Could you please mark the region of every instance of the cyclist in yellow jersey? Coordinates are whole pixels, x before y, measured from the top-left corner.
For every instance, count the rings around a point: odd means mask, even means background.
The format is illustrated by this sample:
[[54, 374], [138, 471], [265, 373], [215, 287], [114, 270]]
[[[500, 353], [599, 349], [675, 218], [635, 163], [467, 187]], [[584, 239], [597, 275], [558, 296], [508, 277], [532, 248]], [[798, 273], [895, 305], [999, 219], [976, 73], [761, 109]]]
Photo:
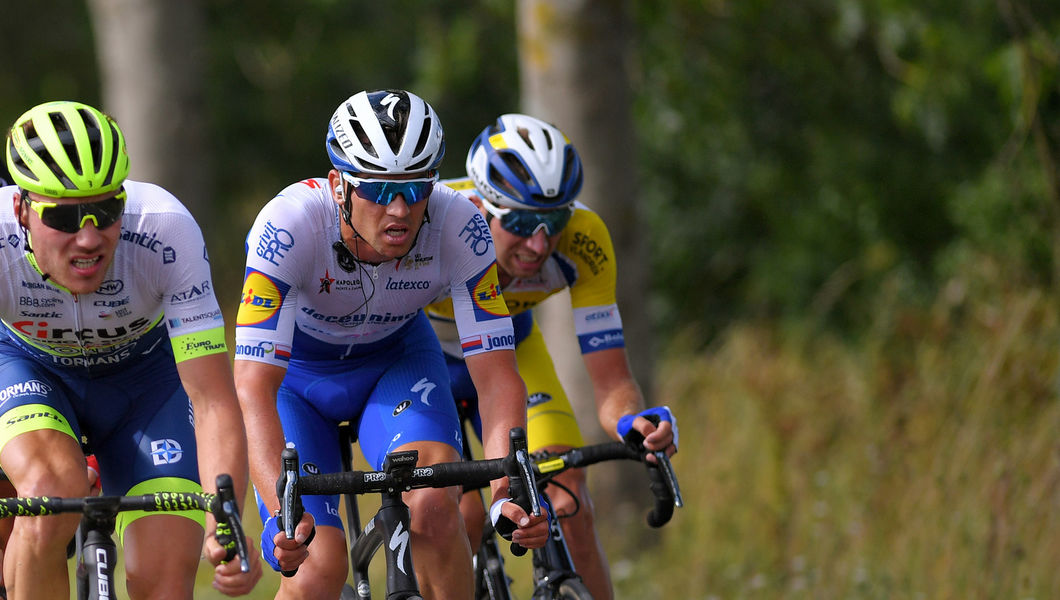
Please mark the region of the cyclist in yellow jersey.
[[[502, 293], [514, 320], [517, 364], [528, 390], [528, 431], [530, 450], [562, 450], [584, 444], [570, 404], [559, 382], [539, 328], [534, 324], [530, 309], [561, 289], [570, 288], [576, 330], [587, 371], [592, 381], [599, 422], [609, 434], [619, 440], [633, 428], [645, 436], [645, 447], [672, 455], [678, 444], [676, 421], [668, 407], [648, 408], [629, 367], [615, 292], [617, 270], [609, 232], [600, 217], [583, 204], [574, 202], [582, 183], [581, 163], [577, 151], [562, 132], [544, 121], [522, 114], [506, 114], [482, 131], [470, 147], [466, 162], [467, 178], [442, 182], [471, 199], [487, 219], [494, 239]], [[573, 515], [561, 521], [578, 571], [597, 600], [612, 597], [608, 567], [595, 533], [594, 517], [583, 471], [571, 469], [556, 479], [575, 493], [581, 509], [567, 493], [551, 494], [558, 515]], [[451, 302], [444, 300], [431, 305], [427, 311], [447, 355], [455, 399], [475, 399], [460, 357], [467, 348], [453, 330]], [[468, 513], [477, 506], [477, 501], [464, 502], [466, 523], [482, 523], [482, 518]], [[658, 428], [646, 416], [660, 417]]]
[[[0, 363], [0, 466], [21, 496], [85, 497], [90, 491], [81, 441], [86, 439], [99, 461], [106, 495], [135, 495], [163, 491], [211, 491], [219, 473], [231, 474], [241, 499], [247, 484], [247, 445], [224, 337], [224, 322], [214, 295], [202, 233], [189, 212], [175, 197], [156, 185], [128, 180], [129, 161], [122, 132], [114, 120], [91, 106], [65, 101], [45, 103], [26, 112], [14, 123], [5, 140], [7, 168], [15, 185], [0, 188]], [[116, 525], [123, 544], [128, 595], [133, 598], [191, 598], [202, 552], [215, 566], [214, 586], [228, 595], [245, 595], [262, 575], [256, 560], [249, 573], [240, 574], [238, 560], [221, 566], [224, 550], [213, 538], [213, 518], [192, 511], [172, 514], [122, 513]], [[4, 577], [11, 598], [69, 598], [66, 549], [79, 521], [76, 514], [35, 519], [16, 517], [4, 560]]]

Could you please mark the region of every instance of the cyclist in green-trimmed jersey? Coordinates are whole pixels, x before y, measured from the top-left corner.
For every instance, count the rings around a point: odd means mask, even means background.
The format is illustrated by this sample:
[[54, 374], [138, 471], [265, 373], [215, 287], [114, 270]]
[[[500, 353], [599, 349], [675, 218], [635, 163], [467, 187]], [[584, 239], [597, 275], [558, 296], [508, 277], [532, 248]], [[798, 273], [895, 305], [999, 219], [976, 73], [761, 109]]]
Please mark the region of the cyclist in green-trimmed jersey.
[[[238, 498], [244, 497], [247, 480], [246, 440], [202, 233], [189, 212], [175, 197], [156, 185], [128, 180], [129, 160], [122, 132], [114, 120], [97, 109], [79, 102], [59, 101], [38, 105], [18, 118], [5, 139], [6, 162], [13, 184], [0, 190], [0, 464], [20, 495], [75, 497], [89, 493], [83, 440], [98, 457], [106, 495], [146, 494], [158, 491], [198, 491], [226, 472], [234, 478]], [[206, 532], [213, 534], [214, 522], [199, 511], [169, 514], [123, 513], [116, 524], [124, 549], [128, 593], [131, 598], [191, 598]], [[75, 515], [40, 519], [16, 518], [3, 565], [9, 594], [14, 598], [69, 598], [66, 548], [80, 518]], [[209, 535], [204, 554], [215, 566], [214, 586], [228, 595], [246, 594], [261, 575], [257, 560], [250, 573], [240, 573], [238, 563], [220, 564], [225, 550]]]

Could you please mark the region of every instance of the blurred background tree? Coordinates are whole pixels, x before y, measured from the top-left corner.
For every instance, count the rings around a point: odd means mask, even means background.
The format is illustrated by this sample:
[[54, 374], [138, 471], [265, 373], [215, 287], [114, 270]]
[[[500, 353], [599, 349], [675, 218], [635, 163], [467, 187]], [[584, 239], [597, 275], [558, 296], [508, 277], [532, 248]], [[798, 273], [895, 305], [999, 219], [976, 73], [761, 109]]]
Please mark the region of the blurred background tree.
[[[218, 211], [205, 225], [214, 245], [226, 253], [259, 206], [290, 181], [320, 174], [328, 167], [321, 140], [328, 116], [342, 98], [362, 88], [405, 87], [425, 96], [444, 116], [449, 149], [442, 176], [461, 175], [464, 149], [496, 114], [516, 110], [539, 111], [573, 135], [594, 168], [591, 174], [607, 200], [598, 207], [635, 206], [629, 217], [611, 217], [624, 253], [643, 254], [650, 282], [641, 284], [635, 264], [627, 278], [644, 292], [645, 310], [627, 310], [664, 337], [692, 328], [703, 345], [736, 317], [813, 317], [828, 326], [855, 335], [872, 320], [862, 309], [882, 279], [900, 273], [912, 295], [926, 298], [969, 245], [1013, 261], [1020, 276], [1051, 283], [1056, 278], [1058, 105], [1058, 9], [1050, 2], [996, 0], [936, 1], [799, 0], [791, 2], [700, 0], [612, 3], [523, 2], [520, 9], [505, 1], [361, 4], [330, 0], [257, 2], [252, 11], [232, 0], [198, 0], [177, 5], [140, 0], [49, 1], [47, 27], [11, 27], [0, 114], [6, 124], [32, 103], [65, 96], [103, 105], [129, 127], [135, 168], [173, 189], [196, 211]], [[581, 19], [581, 43], [607, 41], [614, 74], [560, 67], [586, 57], [561, 50], [570, 15]], [[8, 2], [3, 9], [10, 23], [34, 23], [44, 5]], [[602, 111], [621, 113], [627, 92], [633, 109], [631, 126]]]

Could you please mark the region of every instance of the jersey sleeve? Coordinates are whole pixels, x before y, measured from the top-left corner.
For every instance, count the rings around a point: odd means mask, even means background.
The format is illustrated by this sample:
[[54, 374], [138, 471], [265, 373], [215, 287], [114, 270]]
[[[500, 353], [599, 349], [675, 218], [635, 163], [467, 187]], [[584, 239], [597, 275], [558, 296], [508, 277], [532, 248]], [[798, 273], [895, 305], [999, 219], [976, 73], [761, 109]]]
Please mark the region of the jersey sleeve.
[[307, 221], [307, 212], [300, 206], [297, 198], [300, 191], [296, 186], [309, 184], [302, 182], [286, 189], [262, 209], [248, 234], [245, 247], [247, 259], [236, 324], [236, 340], [235, 359], [262, 362], [286, 368], [290, 360], [300, 284], [299, 265], [312, 263], [314, 237]]
[[582, 354], [606, 349], [624, 347], [624, 335], [616, 298], [617, 271], [613, 244], [608, 230], [602, 219], [594, 212], [579, 205], [557, 250], [574, 262], [579, 275], [570, 288], [575, 330]]
[[471, 202], [458, 197], [446, 211], [446, 221], [443, 227], [443, 257], [449, 268], [450, 292], [452, 300], [452, 316], [459, 332], [461, 350], [465, 357], [483, 352], [514, 348], [514, 335], [511, 318], [501, 293], [494, 245], [487, 223]]
[[181, 211], [164, 215], [160, 221], [172, 245], [163, 247], [159, 255], [162, 263], [158, 268], [162, 284], [162, 302], [165, 322], [177, 363], [201, 356], [227, 352], [223, 316], [215, 296], [206, 246], [200, 229], [189, 212]]

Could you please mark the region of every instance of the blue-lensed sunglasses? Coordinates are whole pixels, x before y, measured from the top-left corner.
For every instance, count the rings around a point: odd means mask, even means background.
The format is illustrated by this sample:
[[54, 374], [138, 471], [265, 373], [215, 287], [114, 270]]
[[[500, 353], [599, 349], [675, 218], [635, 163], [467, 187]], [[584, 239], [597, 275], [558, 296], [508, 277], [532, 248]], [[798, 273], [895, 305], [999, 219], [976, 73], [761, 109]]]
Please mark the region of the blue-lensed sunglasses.
[[430, 177], [414, 179], [400, 180], [368, 178], [360, 178], [352, 173], [343, 171], [341, 177], [352, 186], [356, 195], [361, 198], [383, 206], [389, 205], [399, 194], [403, 196], [405, 203], [410, 206], [428, 198], [432, 191], [434, 183], [438, 180], [437, 174]]
[[549, 210], [514, 209], [495, 206], [483, 198], [482, 203], [490, 215], [500, 220], [501, 227], [508, 232], [521, 237], [531, 237], [544, 227], [547, 236], [556, 235], [564, 229], [570, 220], [574, 212], [574, 204], [562, 208]]

